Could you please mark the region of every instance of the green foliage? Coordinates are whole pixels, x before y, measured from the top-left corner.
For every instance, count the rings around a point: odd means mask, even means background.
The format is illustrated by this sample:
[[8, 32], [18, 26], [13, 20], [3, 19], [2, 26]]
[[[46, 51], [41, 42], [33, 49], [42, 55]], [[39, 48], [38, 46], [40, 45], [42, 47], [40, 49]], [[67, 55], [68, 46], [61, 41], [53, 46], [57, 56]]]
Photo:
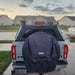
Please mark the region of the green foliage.
[[0, 26], [0, 30], [17, 30], [21, 27], [19, 26], [17, 26], [13, 25], [11, 26]]
[[0, 40], [0, 43], [13, 43], [13, 40]]
[[70, 39], [70, 42], [75, 42], [75, 39]]
[[4, 71], [11, 61], [11, 52], [9, 51], [0, 51], [0, 73], [1, 75], [3, 71]]
[[68, 30], [69, 27], [72, 27], [70, 26], [66, 26], [60, 25], [62, 26], [57, 26], [62, 30]]

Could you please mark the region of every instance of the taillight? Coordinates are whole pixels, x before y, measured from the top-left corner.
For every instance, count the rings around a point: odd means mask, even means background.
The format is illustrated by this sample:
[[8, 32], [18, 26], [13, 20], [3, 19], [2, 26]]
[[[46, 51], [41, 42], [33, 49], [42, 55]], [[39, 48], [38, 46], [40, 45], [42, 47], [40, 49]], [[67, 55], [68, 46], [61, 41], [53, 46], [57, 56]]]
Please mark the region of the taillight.
[[37, 24], [34, 26], [42, 27], [43, 25], [44, 24], [39, 25]]
[[64, 59], [67, 59], [68, 55], [68, 45], [64, 45]]
[[12, 45], [11, 48], [12, 59], [15, 60], [16, 60], [16, 46]]

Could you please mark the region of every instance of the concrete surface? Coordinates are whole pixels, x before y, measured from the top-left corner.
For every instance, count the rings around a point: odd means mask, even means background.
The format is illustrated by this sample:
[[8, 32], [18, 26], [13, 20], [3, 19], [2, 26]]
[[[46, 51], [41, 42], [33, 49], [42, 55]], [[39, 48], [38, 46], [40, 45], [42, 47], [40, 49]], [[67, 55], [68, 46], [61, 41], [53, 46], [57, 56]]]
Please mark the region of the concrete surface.
[[0, 40], [14, 40], [15, 38], [16, 32], [0, 32]]
[[11, 75], [12, 66], [12, 62], [7, 69], [3, 74], [4, 75]]
[[[65, 32], [63, 32], [64, 40], [65, 38], [68, 44], [69, 48], [68, 62], [68, 67], [60, 70], [61, 71], [56, 71], [48, 73], [43, 74], [46, 75], [75, 75], [75, 43], [70, 43], [68, 40], [67, 35], [66, 37]], [[10, 63], [10, 65], [7, 69], [3, 74], [4, 75], [11, 75], [12, 65]], [[30, 75], [39, 75], [36, 73], [29, 73], [31, 74], [27, 74]]]
[[[75, 75], [75, 46], [74, 48], [75, 44], [75, 43], [72, 43], [68, 42], [69, 48], [68, 63], [68, 67], [60, 70], [61, 71], [56, 71], [48, 73], [43, 74], [45, 75]], [[11, 73], [12, 68], [12, 64], [10, 64], [6, 71], [2, 74], [5, 75], [10, 75]], [[31, 74], [27, 74], [30, 75], [39, 75], [35, 73], [29, 73]]]
[[[0, 40], [14, 40], [17, 32], [0, 32]], [[0, 43], [0, 51], [7, 51], [11, 50], [11, 43]]]
[[9, 43], [0, 43], [0, 51], [10, 51], [11, 49], [11, 45], [13, 44]]
[[68, 61], [68, 67], [65, 69], [64, 70], [67, 74], [71, 75], [75, 75], [75, 43], [67, 43], [69, 44], [69, 48]]

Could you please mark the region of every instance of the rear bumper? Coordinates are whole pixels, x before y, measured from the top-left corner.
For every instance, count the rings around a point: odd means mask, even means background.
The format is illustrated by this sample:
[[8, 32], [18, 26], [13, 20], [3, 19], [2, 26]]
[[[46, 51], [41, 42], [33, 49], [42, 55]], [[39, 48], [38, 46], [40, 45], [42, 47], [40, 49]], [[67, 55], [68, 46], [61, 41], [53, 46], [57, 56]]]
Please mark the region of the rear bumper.
[[[17, 69], [17, 72], [20, 73], [18, 71], [23, 72], [24, 70], [24, 73], [26, 68], [24, 63], [21, 62], [17, 63], [19, 62], [11, 64], [13, 65], [13, 69], [12, 73], [15, 73]], [[56, 66], [55, 70], [60, 70], [58, 69], [66, 68], [68, 63], [66, 62], [68, 61], [58, 61], [58, 62]]]
[[61, 68], [66, 68], [68, 64], [67, 61], [58, 61], [57, 66], [56, 64], [56, 69], [54, 70], [63, 69]]

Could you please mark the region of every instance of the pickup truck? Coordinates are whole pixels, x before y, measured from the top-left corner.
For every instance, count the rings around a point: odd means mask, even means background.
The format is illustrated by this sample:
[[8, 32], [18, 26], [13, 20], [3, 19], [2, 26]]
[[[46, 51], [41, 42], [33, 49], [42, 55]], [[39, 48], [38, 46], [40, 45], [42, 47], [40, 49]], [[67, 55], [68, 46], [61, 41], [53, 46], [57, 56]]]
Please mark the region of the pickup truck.
[[[58, 60], [56, 64], [56, 66], [54, 70], [58, 70], [64, 68], [66, 68], [68, 63], [67, 61], [68, 53], [68, 46], [66, 42], [63, 38], [61, 34], [60, 30], [57, 25], [43, 26], [31, 26], [25, 25], [27, 26], [22, 25], [19, 30], [16, 36], [16, 38], [11, 47], [12, 61], [12, 65], [13, 69], [11, 73], [13, 74], [11, 75], [26, 75], [27, 73], [31, 73], [27, 71], [27, 66], [25, 64], [26, 61], [24, 60], [23, 49], [25, 42], [26, 39], [31, 35], [37, 32], [42, 32], [49, 33], [56, 39], [60, 49], [60, 55]], [[39, 73], [39, 75], [42, 75], [42, 73]], [[45, 53], [41, 53], [39, 54], [43, 54]]]

